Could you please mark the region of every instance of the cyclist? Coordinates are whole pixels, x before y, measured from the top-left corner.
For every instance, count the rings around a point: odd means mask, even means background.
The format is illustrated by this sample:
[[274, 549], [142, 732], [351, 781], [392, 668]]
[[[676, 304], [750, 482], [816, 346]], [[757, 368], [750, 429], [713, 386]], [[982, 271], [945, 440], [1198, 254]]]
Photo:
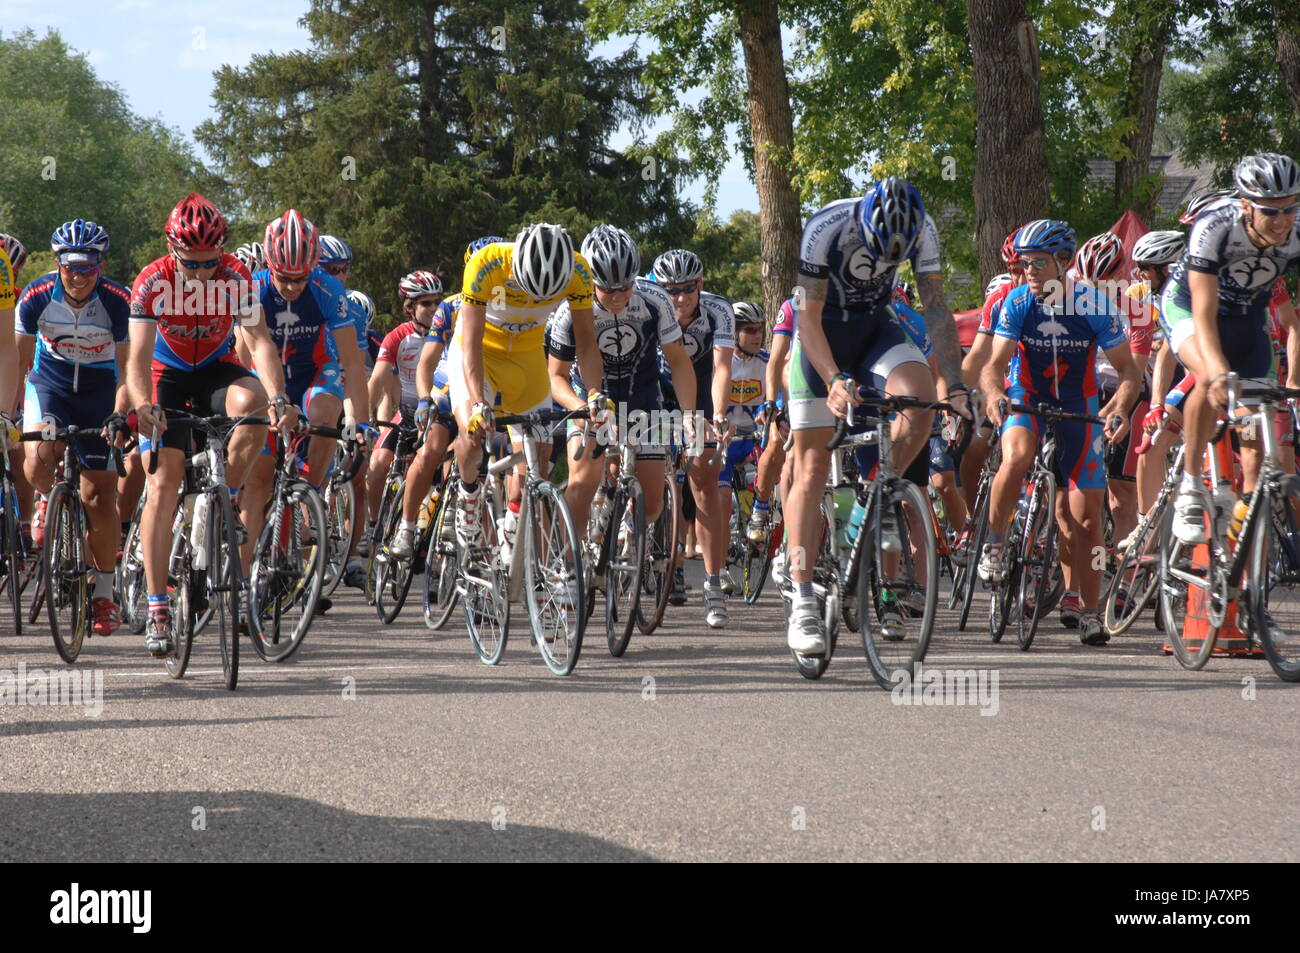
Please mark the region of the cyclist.
[[[980, 379], [989, 415], [1002, 432], [1002, 463], [991, 487], [988, 538], [977, 569], [984, 582], [1000, 584], [1006, 571], [1007, 551], [1004, 539], [1038, 447], [1038, 417], [1006, 411], [1002, 401], [1048, 405], [1073, 413], [1098, 414], [1095, 349], [1103, 348], [1119, 374], [1120, 386], [1100, 413], [1108, 422], [1107, 436], [1112, 444], [1122, 441], [1128, 428], [1128, 415], [1140, 389], [1136, 367], [1128, 350], [1121, 319], [1104, 296], [1067, 276], [1066, 267], [1076, 248], [1075, 231], [1062, 220], [1037, 220], [1022, 227], [1014, 242], [1026, 272], [1026, 285], [1005, 299], [995, 330], [993, 351]], [[1062, 491], [1055, 502], [1061, 532], [1060, 559], [1067, 592], [1080, 594], [1079, 633], [1083, 644], [1104, 644], [1107, 638], [1096, 611], [1101, 577], [1091, 566], [1101, 539], [1101, 497], [1107, 480], [1101, 457], [1104, 436], [1095, 425], [1063, 420], [1057, 427], [1057, 471]], [[1006, 371], [1014, 356], [1015, 362], [1009, 377]]]
[[266, 264], [264, 248], [261, 242], [254, 242], [241, 244], [236, 250], [234, 254], [252, 275], [266, 268]]
[[770, 496], [778, 478], [782, 480], [783, 497], [788, 484], [784, 441], [788, 430], [784, 423], [784, 408], [788, 403], [788, 363], [797, 322], [797, 308], [789, 298], [781, 305], [779, 319], [772, 329], [772, 341], [764, 379], [765, 400], [755, 415], [755, 424], [765, 428], [770, 418], [772, 422], [768, 444], [761, 454], [755, 479], [753, 510], [745, 533], [751, 542], [759, 544], [766, 540], [771, 520]]
[[[151, 475], [141, 525], [149, 608], [145, 646], [155, 658], [167, 655], [173, 647], [167, 592], [167, 567], [171, 533], [190, 435], [188, 424], [168, 424], [166, 412], [185, 411], [191, 402], [198, 414], [223, 414], [235, 417], [261, 413], [269, 405], [265, 387], [235, 356], [232, 331], [238, 317], [251, 352], [265, 369], [263, 378], [277, 397], [270, 401], [269, 417], [273, 425], [292, 424], [296, 418], [284, 394], [284, 375], [264, 321], [255, 286], [244, 264], [222, 249], [227, 236], [227, 224], [215, 205], [197, 193], [190, 193], [173, 208], [164, 231], [169, 253], [146, 266], [133, 282], [130, 307], [130, 350], [126, 377], [141, 433], [141, 452], [158, 452], [157, 471]], [[227, 476], [232, 489], [240, 489], [266, 438], [266, 428], [250, 425], [237, 428], [229, 440]], [[161, 444], [154, 446], [154, 434], [161, 434]]]
[[[594, 314], [596, 337], [602, 354], [603, 384], [609, 399], [619, 404], [618, 421], [645, 433], [638, 445], [636, 475], [643, 492], [646, 526], [652, 524], [662, 513], [666, 436], [662, 432], [657, 345], [683, 384], [679, 396], [684, 403], [683, 416], [691, 414], [695, 405], [694, 377], [669, 297], [654, 283], [638, 278], [640, 255], [634, 240], [621, 228], [600, 224], [585, 237], [580, 251], [590, 264], [594, 288]], [[563, 408], [579, 410], [588, 405], [588, 389], [573, 363], [576, 356], [571, 311], [566, 303], [559, 306], [547, 325], [546, 341], [552, 398]], [[571, 460], [566, 497], [579, 538], [585, 535], [594, 496], [605, 466], [618, 459], [585, 452], [577, 461]], [[595, 438], [604, 442], [609, 430], [602, 419]], [[650, 426], [658, 418], [661, 427]]]
[[[370, 380], [371, 405], [385, 407], [384, 415], [396, 412], [396, 420], [416, 422], [419, 402], [417, 382], [417, 369], [424, 345], [443, 297], [442, 281], [430, 271], [417, 270], [400, 279], [398, 291], [407, 320], [386, 334]], [[369, 480], [370, 510], [378, 513], [385, 480], [397, 447], [398, 428], [387, 428], [387, 433], [372, 455]], [[391, 554], [398, 559], [412, 556], [418, 506], [423, 500], [423, 494], [412, 501], [417, 512], [411, 519], [402, 519], [390, 548]]]
[[[320, 236], [314, 224], [292, 208], [267, 225], [264, 244], [268, 268], [254, 276], [259, 303], [267, 318], [267, 332], [276, 352], [275, 370], [283, 375], [285, 400], [313, 426], [335, 428], [344, 416], [344, 394], [360, 417], [359, 428], [369, 428], [369, 400], [366, 392], [363, 359], [357, 343], [352, 305], [340, 281], [317, 266]], [[240, 502], [251, 545], [260, 532], [274, 481], [274, 459], [265, 448], [250, 472]], [[318, 491], [323, 488], [336, 444], [334, 440], [308, 438], [304, 479]], [[258, 377], [270, 377], [262, 355], [251, 354], [251, 364]], [[247, 341], [246, 328], [241, 328], [241, 338]]]
[[[730, 398], [727, 414], [734, 436], [729, 446], [718, 480], [723, 527], [731, 527], [734, 470], [754, 453], [759, 411], [767, 405], [766, 379], [770, 355], [762, 346], [765, 334], [765, 318], [761, 305], [742, 301], [734, 304], [736, 346], [732, 356]], [[734, 592], [734, 582], [724, 565], [721, 576], [724, 592], [729, 595]], [[767, 454], [773, 478], [779, 471], [779, 463], [773, 467], [772, 460], [776, 454]], [[744, 528], [747, 534], [755, 515], [751, 506], [751, 515]], [[764, 500], [764, 510], [771, 510]]]
[[[879, 391], [934, 401], [934, 378], [924, 356], [911, 343], [889, 309], [897, 269], [911, 261], [940, 369], [949, 386], [949, 399], [963, 415], [968, 415], [955, 325], [943, 296], [938, 233], [916, 190], [904, 180], [891, 176], [872, 187], [861, 200], [838, 200], [815, 213], [804, 226], [799, 274], [804, 294], [792, 360], [790, 418], [795, 437], [795, 475], [786, 507], [791, 577], [797, 589], [788, 626], [788, 644], [798, 655], [817, 656], [826, 652], [822, 611], [812, 587], [813, 555], [820, 549], [821, 500], [831, 460], [826, 446], [837, 418], [845, 417], [848, 405], [860, 403], [856, 378], [869, 382]], [[895, 468], [903, 473], [928, 440], [933, 412], [908, 409], [893, 424]], [[885, 533], [897, 540], [898, 530], [885, 520]]]
[[[13, 426], [11, 416], [16, 400], [16, 393], [21, 377], [19, 372], [17, 349], [9, 333], [0, 333], [0, 452], [7, 452]], [[0, 245], [0, 329], [14, 326], [14, 312], [17, 299], [15, 284], [15, 272], [9, 256], [9, 243]]]
[[[512, 243], [493, 242], [475, 252], [466, 265], [458, 321], [447, 362], [449, 394], [460, 432], [454, 449], [461, 483], [456, 519], [457, 542], [464, 551], [481, 541], [481, 498], [478, 471], [486, 431], [491, 430], [498, 396], [503, 413], [528, 413], [550, 407], [550, 381], [544, 351], [545, 321], [562, 301], [567, 301], [572, 315], [576, 354], [583, 379], [599, 380], [602, 366], [592, 317], [592, 280], [587, 261], [575, 250], [567, 232], [558, 225], [542, 223], [525, 227]], [[538, 440], [539, 459], [549, 460], [550, 443], [511, 427], [512, 443], [521, 449], [524, 439]], [[598, 390], [588, 394], [592, 411], [605, 409], [606, 399]], [[522, 483], [516, 480], [510, 486], [510, 498], [517, 507], [522, 497]]]
[[[662, 253], [653, 264], [653, 278], [671, 298], [677, 320], [682, 329], [684, 348], [693, 365], [697, 411], [711, 419], [716, 438], [724, 439], [730, 428], [727, 413], [731, 390], [731, 365], [734, 346], [734, 314], [731, 304], [721, 296], [703, 291], [703, 263], [692, 251], [677, 249]], [[719, 576], [725, 567], [729, 539], [718, 484], [720, 469], [709, 449], [717, 444], [708, 440], [704, 453], [691, 464], [689, 484], [695, 503], [695, 525], [706, 573], [704, 592], [707, 625], [719, 629], [727, 624], [726, 596]], [[671, 369], [665, 361], [661, 366], [661, 383], [670, 406], [683, 407], [681, 395], [675, 393]]]
[[[38, 431], [42, 426], [100, 428], [112, 407], [112, 420], [123, 427], [130, 401], [118, 375], [126, 360], [130, 293], [125, 287], [102, 276], [103, 260], [110, 243], [107, 231], [95, 222], [77, 219], [61, 225], [51, 236], [51, 249], [56, 255], [57, 269], [32, 281], [23, 292], [18, 309], [17, 335], [20, 369], [28, 372], [24, 405], [24, 429]], [[109, 468], [109, 447], [104, 439], [91, 439], [78, 445], [85, 467], [80, 488], [89, 526], [86, 543], [93, 565], [92, 608], [94, 634], [109, 635], [118, 630], [121, 615], [112, 595], [117, 549], [116, 473]], [[48, 495], [65, 448], [61, 442], [43, 441], [26, 445], [25, 471], [31, 486]]]
[[[1225, 198], [1203, 209], [1192, 226], [1185, 255], [1175, 265], [1161, 297], [1162, 314], [1168, 326], [1170, 347], [1196, 381], [1184, 406], [1184, 474], [1175, 502], [1174, 535], [1187, 544], [1205, 539], [1205, 510], [1200, 494], [1204, 450], [1217, 414], [1227, 407], [1226, 375], [1232, 371], [1244, 378], [1272, 378], [1275, 372], [1273, 351], [1267, 329], [1267, 308], [1275, 280], [1300, 261], [1300, 169], [1292, 159], [1273, 152], [1244, 157], [1233, 170], [1238, 199]], [[1252, 492], [1258, 475], [1258, 454], [1252, 460], [1243, 452], [1244, 489]], [[1258, 442], [1242, 440], [1243, 449]]]

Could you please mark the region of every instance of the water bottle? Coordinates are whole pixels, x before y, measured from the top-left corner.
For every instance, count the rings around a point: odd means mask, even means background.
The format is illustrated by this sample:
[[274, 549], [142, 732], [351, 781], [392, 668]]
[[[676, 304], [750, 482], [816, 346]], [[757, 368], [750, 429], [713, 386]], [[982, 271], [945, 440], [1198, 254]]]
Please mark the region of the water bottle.
[[603, 482], [597, 489], [592, 503], [591, 520], [590, 525], [592, 542], [598, 546], [603, 543], [605, 531], [606, 513], [608, 502], [605, 485]]
[[848, 518], [847, 543], [851, 546], [856, 539], [865, 516], [865, 508], [860, 502], [855, 499], [853, 507]]
[[210, 503], [208, 494], [200, 492], [194, 500], [192, 507], [192, 514], [190, 528], [190, 540], [193, 564], [196, 569], [206, 569], [207, 543], [207, 522]]
[[848, 522], [850, 514], [856, 500], [856, 494], [852, 486], [838, 486], [833, 489], [835, 528], [837, 543], [842, 547], [849, 546], [848, 529]]
[[1245, 499], [1239, 499], [1233, 508], [1228, 531], [1228, 536], [1231, 543], [1235, 544], [1238, 539], [1250, 506], [1249, 502]]
[[498, 535], [503, 547], [504, 562], [510, 564], [516, 539], [521, 503], [514, 501], [508, 501], [506, 510], [500, 518], [498, 526]]

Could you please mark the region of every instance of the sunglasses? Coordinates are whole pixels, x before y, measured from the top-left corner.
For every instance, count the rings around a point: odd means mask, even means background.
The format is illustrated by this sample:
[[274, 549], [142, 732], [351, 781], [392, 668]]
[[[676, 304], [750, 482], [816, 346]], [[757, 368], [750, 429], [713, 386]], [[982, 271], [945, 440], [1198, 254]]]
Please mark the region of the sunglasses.
[[203, 261], [187, 260], [175, 255], [175, 257], [178, 263], [187, 270], [196, 270], [214, 268], [218, 266], [220, 262], [220, 256], [209, 260]]
[[[609, 286], [595, 285], [596, 288], [603, 293], [610, 294], [616, 294], [626, 292], [632, 290], [634, 284], [629, 284], [618, 286]], [[674, 294], [675, 292], [669, 290], [668, 294]]]
[[1284, 215], [1288, 216], [1295, 215], [1300, 209], [1300, 203], [1296, 203], [1280, 208], [1262, 205], [1251, 200], [1247, 199], [1248, 203], [1257, 211], [1265, 217], [1270, 218], [1280, 215]]
[[697, 286], [693, 283], [689, 284], [673, 286], [664, 286], [665, 292], [669, 295], [675, 297], [689, 294], [697, 290]]
[[276, 272], [271, 272], [272, 277], [281, 284], [292, 286], [306, 283], [309, 279], [311, 275], [293, 276], [287, 275]]
[[324, 271], [331, 276], [340, 276], [346, 274], [349, 269], [349, 264], [331, 264], [321, 266]]
[[1046, 270], [1049, 266], [1053, 264], [1053, 259], [1049, 258], [1045, 259], [1031, 259], [1021, 258], [1019, 262], [1020, 267], [1026, 270], [1034, 270], [1032, 271]]
[[92, 274], [98, 271], [102, 268], [102, 260], [101, 262], [83, 263], [64, 263], [60, 262], [60, 267], [65, 269], [73, 275], [87, 275]]

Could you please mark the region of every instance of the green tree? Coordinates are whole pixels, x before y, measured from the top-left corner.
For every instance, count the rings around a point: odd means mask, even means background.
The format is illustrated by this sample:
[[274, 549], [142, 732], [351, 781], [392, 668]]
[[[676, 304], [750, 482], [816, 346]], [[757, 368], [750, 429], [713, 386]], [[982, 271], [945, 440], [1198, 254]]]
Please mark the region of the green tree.
[[[162, 252], [162, 227], [173, 204], [192, 188], [211, 190], [213, 183], [180, 134], [158, 122], [134, 116], [118, 88], [99, 80], [83, 55], [70, 50], [56, 31], [38, 39], [30, 30], [0, 40], [0, 142], [0, 229], [18, 236], [34, 253], [45, 247], [50, 234], [62, 222], [79, 217], [95, 220], [110, 230], [108, 275], [129, 283], [141, 266]], [[33, 261], [24, 270], [24, 277], [36, 275]]]
[[[704, 288], [734, 301], [746, 300], [763, 304], [763, 286], [760, 256], [760, 215], [751, 211], [737, 210], [730, 215], [726, 222], [719, 222], [712, 216], [702, 216], [690, 244], [705, 264]], [[775, 309], [768, 306], [769, 327]]]
[[287, 206], [296, 206], [327, 231], [349, 240], [357, 254], [354, 273], [358, 287], [372, 290], [381, 309], [388, 307], [397, 276], [419, 266], [432, 268], [453, 285], [459, 284], [465, 244], [483, 233], [512, 237], [523, 224], [543, 220], [564, 223], [577, 241], [602, 220], [629, 227], [647, 244], [676, 244], [689, 234], [693, 218], [675, 195], [681, 167], [640, 147], [618, 152], [607, 143], [622, 123], [638, 124], [646, 114], [637, 58], [630, 52], [612, 60], [593, 56], [582, 28], [583, 5], [574, 0], [521, 5], [501, 0], [449, 3], [378, 0], [314, 0], [304, 20], [312, 36], [311, 50], [255, 57], [246, 69], [223, 68], [217, 75], [216, 118], [201, 125], [195, 134], [219, 161], [225, 178], [240, 189], [242, 217], [262, 223]]

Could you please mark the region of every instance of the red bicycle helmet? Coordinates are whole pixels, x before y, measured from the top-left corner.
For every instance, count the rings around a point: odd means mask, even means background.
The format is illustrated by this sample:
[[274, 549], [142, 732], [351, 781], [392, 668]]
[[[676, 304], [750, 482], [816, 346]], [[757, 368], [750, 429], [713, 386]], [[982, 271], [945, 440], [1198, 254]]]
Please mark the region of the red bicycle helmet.
[[170, 214], [165, 230], [165, 234], [170, 245], [177, 250], [187, 252], [212, 251], [221, 249], [227, 237], [227, 224], [215, 205], [198, 193], [191, 192], [177, 204]]
[[1124, 259], [1125, 249], [1121, 239], [1113, 233], [1107, 231], [1091, 238], [1080, 247], [1075, 264], [1076, 270], [1085, 281], [1095, 282], [1109, 280], [1117, 275]]
[[295, 209], [289, 209], [278, 219], [268, 224], [263, 244], [267, 265], [274, 272], [285, 275], [298, 276], [308, 274], [317, 264], [320, 253], [319, 233], [316, 227]]

